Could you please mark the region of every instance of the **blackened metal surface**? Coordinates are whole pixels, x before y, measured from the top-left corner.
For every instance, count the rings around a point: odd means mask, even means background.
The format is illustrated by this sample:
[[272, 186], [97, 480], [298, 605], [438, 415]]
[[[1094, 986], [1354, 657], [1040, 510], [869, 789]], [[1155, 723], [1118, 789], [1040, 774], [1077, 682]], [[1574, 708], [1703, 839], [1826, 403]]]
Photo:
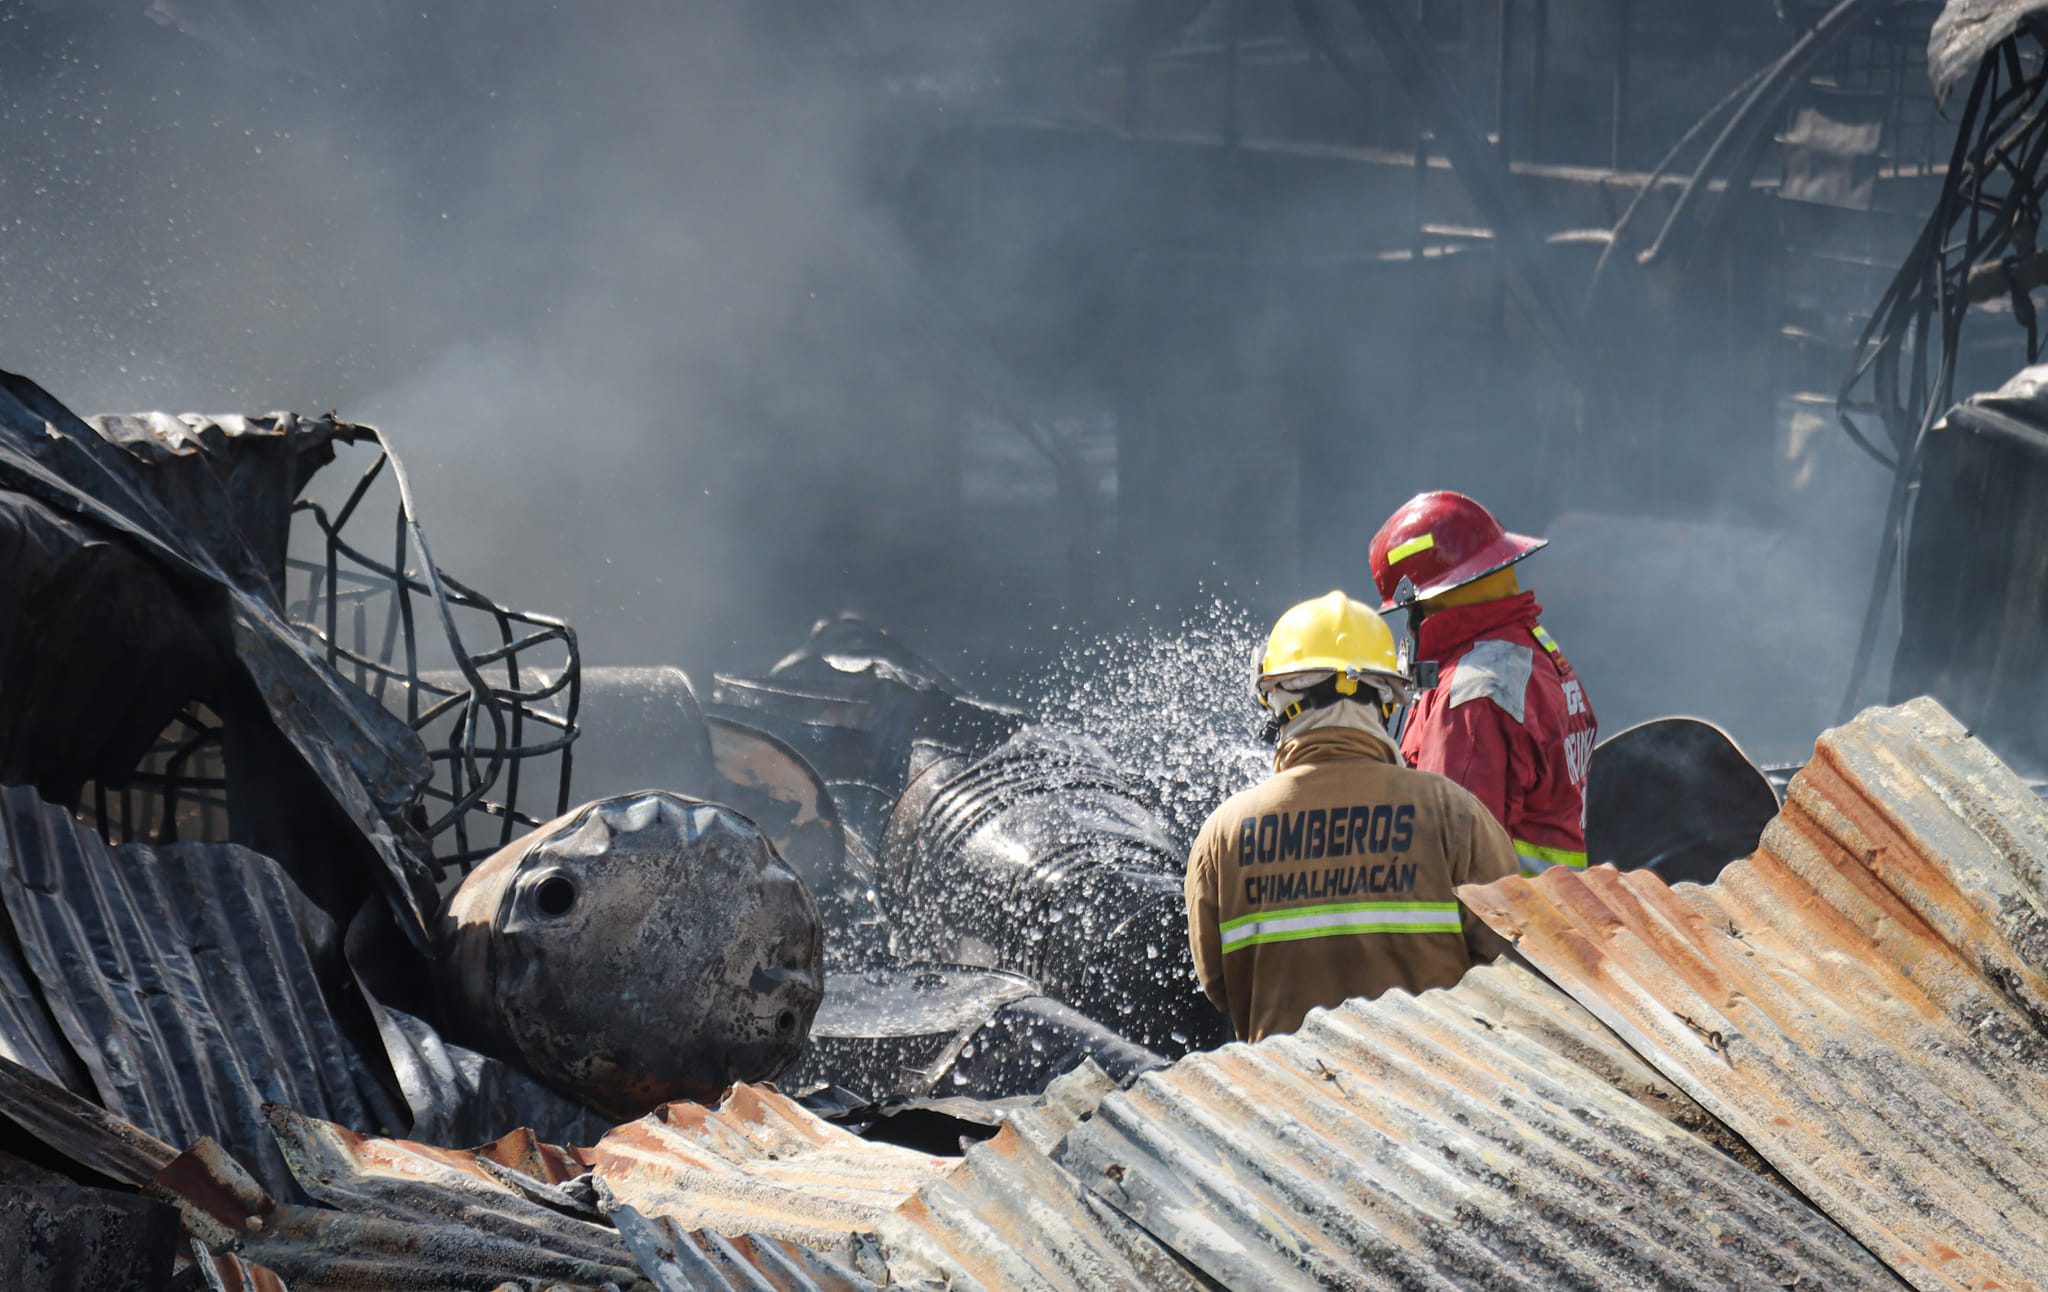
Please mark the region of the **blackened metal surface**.
[[885, 905], [897, 923], [900, 953], [913, 960], [986, 965], [1031, 977], [1057, 998], [1146, 1047], [1171, 1055], [1222, 1040], [1228, 1029], [1195, 984], [1186, 934], [1180, 858], [1162, 821], [1091, 740], [1035, 727], [1021, 733], [978, 762], [942, 758], [929, 766], [907, 792], [890, 819], [881, 859]]
[[1931, 29], [1928, 52], [1929, 72], [1937, 97], [1945, 99], [1954, 87], [1973, 73], [1985, 56], [2017, 31], [2029, 18], [2048, 11], [2048, 4], [2040, 0], [1948, 0]]
[[991, 1100], [1040, 1095], [1054, 1079], [1090, 1060], [1123, 1082], [1166, 1061], [1055, 999], [1018, 975], [961, 966], [904, 965], [828, 973], [825, 995], [803, 1056], [779, 1084], [795, 1092], [830, 1084], [852, 1092], [867, 1104], [892, 1105], [925, 1098]]
[[1634, 726], [1600, 743], [1593, 752], [1587, 782], [1585, 830], [1590, 863], [1654, 871], [1669, 882], [1711, 882], [1726, 864], [1753, 851], [1779, 805], [1768, 780], [1721, 729], [1695, 718], [1666, 718]]
[[836, 971], [826, 974], [824, 998], [812, 1025], [804, 1053], [780, 1083], [784, 1090], [801, 1091], [828, 1084], [847, 1088], [871, 1104], [927, 1096], [966, 1040], [1005, 1005], [1038, 993], [1036, 985], [1018, 975], [956, 966], [909, 965]]
[[[1519, 966], [1477, 969], [1460, 987], [1312, 1011], [1299, 1033], [1190, 1057], [1103, 1101], [1098, 1111], [1068, 1134], [1051, 1159], [1101, 1203], [1223, 1287], [1692, 1287], [1893, 1286], [1883, 1266], [1799, 1197], [1608, 1082], [1555, 1042], [1601, 1056], [1622, 1048], [1589, 1016]], [[1092, 1212], [1071, 1241], [1094, 1247]]]
[[314, 473], [333, 460], [336, 443], [355, 439], [365, 429], [327, 417], [308, 418], [285, 412], [262, 417], [179, 415], [149, 412], [88, 417], [85, 424], [145, 466], [141, 481], [169, 512], [194, 525], [212, 551], [248, 550], [269, 578], [272, 594], [282, 599], [291, 514], [295, 501]]
[[2048, 367], [2027, 368], [1998, 391], [1974, 397], [1951, 411], [1927, 438], [1906, 551], [1902, 617], [1911, 629], [1901, 635], [1890, 690], [1894, 700], [1932, 694], [2011, 763], [2035, 774], [2048, 774], [2048, 555], [2048, 434]]
[[178, 1238], [178, 1218], [171, 1208], [146, 1198], [104, 1190], [32, 1186], [0, 1188], [0, 1287], [39, 1292], [158, 1292], [170, 1283]]
[[2048, 945], [2048, 806], [1935, 703], [1924, 698], [1892, 710], [1871, 710], [1823, 736], [1755, 857], [1727, 868], [1715, 886], [1668, 888], [1651, 875], [1599, 869], [1468, 889], [1460, 896], [1536, 966], [1735, 1132], [1799, 1190], [1917, 1288], [2048, 1286]]
[[238, 516], [215, 473], [192, 473], [175, 512], [146, 484], [143, 461], [103, 437], [33, 383], [14, 374], [0, 374], [0, 492], [28, 499], [145, 558], [186, 608], [201, 610], [220, 640], [232, 641], [234, 662], [256, 695], [254, 704], [312, 772], [356, 842], [382, 861], [375, 874], [421, 944], [425, 941], [424, 912], [432, 906], [431, 869], [407, 839], [407, 811], [432, 768], [407, 726], [345, 682], [285, 617], [266, 558], [218, 520]]
[[447, 956], [435, 966], [446, 1018], [482, 1049], [512, 1060], [565, 1093], [614, 1116], [631, 1116], [674, 1098], [710, 1098], [735, 1081], [767, 1080], [785, 1069], [801, 1049], [823, 990], [819, 915], [800, 878], [781, 861], [757, 826], [727, 807], [653, 790], [588, 804], [509, 846], [474, 871], [450, 901], [441, 932]]
[[405, 1124], [374, 1075], [373, 1061], [347, 1039], [331, 1013], [307, 945], [333, 941], [319, 913], [297, 896], [275, 863], [236, 845], [126, 845], [112, 850], [65, 812], [22, 789], [0, 793], [9, 825], [0, 866], [0, 896], [42, 998], [91, 1077], [93, 1088], [110, 1111], [177, 1145], [209, 1135], [255, 1167], [272, 1189], [289, 1186], [259, 1112], [266, 1100], [277, 1100], [355, 1125], [383, 1129]]
[[999, 1099], [1040, 1095], [1054, 1079], [1089, 1061], [1120, 1083], [1128, 1083], [1143, 1073], [1168, 1066], [1164, 1056], [1137, 1044], [1054, 998], [1037, 994], [1003, 1006], [961, 1046], [950, 1067], [935, 1084], [933, 1095]]
[[177, 1150], [139, 1128], [10, 1060], [0, 1058], [0, 1116], [15, 1124], [46, 1149], [67, 1169], [81, 1168], [107, 1180], [140, 1188], [177, 1158]]
[[815, 623], [808, 640], [759, 679], [716, 674], [713, 709], [767, 730], [787, 741], [824, 776], [847, 815], [847, 825], [871, 846], [878, 847], [888, 804], [906, 784], [913, 745], [930, 740], [973, 756], [988, 751], [1017, 730], [1024, 720], [1019, 711], [975, 700], [941, 670], [874, 625], [848, 614]]
[[372, 1019], [412, 1119], [407, 1136], [434, 1144], [475, 1144], [502, 1134], [507, 1127], [528, 1127], [554, 1143], [590, 1143], [614, 1123], [507, 1063], [455, 1042], [425, 1019], [436, 1010], [431, 976], [395, 924], [394, 917], [383, 903], [366, 902], [350, 925], [344, 950], [361, 998]]
[[708, 722], [717, 780], [706, 796], [728, 804], [759, 824], [773, 842], [779, 855], [802, 877], [819, 907], [827, 932], [825, 954], [831, 963], [845, 965], [877, 962], [886, 955], [888, 923], [880, 907], [871, 853], [846, 832], [832, 790], [798, 752], [779, 737], [729, 718], [715, 717]]
[[956, 1163], [950, 1160], [865, 1141], [812, 1115], [767, 1087], [739, 1086], [715, 1108], [679, 1102], [612, 1131], [586, 1153], [595, 1174], [618, 1201], [649, 1217], [666, 1216], [687, 1230], [710, 1229], [725, 1233], [757, 1233], [829, 1250], [847, 1234], [871, 1231], [878, 1219]]

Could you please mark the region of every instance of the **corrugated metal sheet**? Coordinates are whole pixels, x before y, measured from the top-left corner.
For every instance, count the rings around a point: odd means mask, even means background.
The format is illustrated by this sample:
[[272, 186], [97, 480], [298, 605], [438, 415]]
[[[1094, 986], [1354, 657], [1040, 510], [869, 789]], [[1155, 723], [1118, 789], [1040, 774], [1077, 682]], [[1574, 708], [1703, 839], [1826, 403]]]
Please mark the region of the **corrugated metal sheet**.
[[648, 1216], [672, 1219], [684, 1229], [760, 1234], [829, 1249], [850, 1233], [865, 1231], [920, 1188], [943, 1175], [956, 1161], [864, 1140], [815, 1117], [790, 1100], [764, 1087], [740, 1086], [715, 1108], [678, 1103], [610, 1132], [588, 1153], [593, 1170], [620, 1202]]
[[[1096, 1197], [1209, 1277], [1230, 1287], [1574, 1287], [1887, 1286], [1885, 1269], [1786, 1189], [1724, 1154], [1646, 1102], [1608, 1084], [1602, 1067], [1625, 1064], [1611, 1035], [1529, 974], [1503, 965], [1473, 974], [1459, 988], [1314, 1012], [1298, 1034], [1191, 1057], [1105, 1102], [1066, 1138], [1053, 1159]], [[1590, 1068], [1568, 1051], [1600, 1056]]]
[[[667, 1206], [698, 1208], [731, 1220], [751, 1201], [767, 1216], [805, 1215], [832, 1254], [814, 1251], [785, 1232], [767, 1236], [733, 1222], [710, 1234], [621, 1202], [602, 1175], [591, 1179], [587, 1162], [604, 1154], [545, 1145], [523, 1131], [470, 1151], [365, 1136], [275, 1105], [267, 1110], [285, 1159], [306, 1192], [335, 1210], [277, 1205], [216, 1147], [202, 1143], [160, 1172], [151, 1192], [178, 1204], [189, 1229], [217, 1252], [231, 1244], [305, 1292], [350, 1288], [478, 1287], [504, 1280], [572, 1287], [633, 1286], [640, 1274], [662, 1286], [849, 1289], [867, 1287], [883, 1267], [868, 1246], [869, 1273], [859, 1269], [851, 1233], [869, 1227], [849, 1221], [849, 1180], [865, 1158], [875, 1194], [865, 1214], [878, 1215], [950, 1162], [867, 1142], [819, 1121], [771, 1089], [742, 1087], [716, 1111], [673, 1105], [660, 1140], [636, 1136], [622, 1178]], [[772, 1207], [759, 1199], [775, 1189], [783, 1194]], [[706, 1189], [702, 1196], [685, 1196], [694, 1179]], [[657, 1143], [674, 1151], [673, 1161], [659, 1156]]]
[[275, 1190], [289, 1189], [289, 1176], [261, 1117], [263, 1102], [275, 1101], [356, 1126], [397, 1127], [406, 1123], [335, 1022], [306, 944], [334, 942], [332, 928], [304, 929], [301, 922], [321, 920], [272, 861], [237, 845], [107, 846], [98, 835], [28, 789], [0, 789], [0, 809], [8, 821], [0, 863], [0, 896], [40, 995], [109, 1111], [176, 1145], [216, 1138]]
[[599, 1279], [630, 1277], [632, 1258], [615, 1230], [603, 1222], [592, 1203], [575, 1199], [556, 1186], [472, 1152], [362, 1135], [273, 1105], [267, 1112], [285, 1159], [301, 1186], [317, 1200], [355, 1215], [465, 1232], [554, 1259], [514, 1271], [532, 1277]]
[[171, 1146], [48, 1080], [44, 1075], [0, 1057], [0, 1114], [67, 1160], [108, 1179], [139, 1188], [172, 1163], [178, 1154]]
[[1504, 882], [1469, 894], [1468, 901], [1537, 966], [1742, 1137], [1792, 1183], [1918, 1288], [2048, 1287], [2048, 865], [2048, 808], [1932, 700], [1871, 711], [1823, 737], [1754, 858], [1729, 868], [1714, 887], [1668, 889], [1648, 876], [1601, 871]]
[[726, 1237], [708, 1232], [686, 1233], [671, 1219], [645, 1217], [631, 1207], [619, 1206], [609, 1212], [645, 1274], [660, 1292], [763, 1292], [861, 1292], [881, 1286], [842, 1261], [789, 1242], [759, 1237]]
[[929, 1280], [945, 1287], [999, 1289], [1200, 1289], [1209, 1285], [1182, 1266], [1173, 1253], [1101, 1200], [1010, 1125], [992, 1139], [969, 1148], [964, 1165], [946, 1178], [930, 1185], [879, 1224], [877, 1236], [898, 1281]]

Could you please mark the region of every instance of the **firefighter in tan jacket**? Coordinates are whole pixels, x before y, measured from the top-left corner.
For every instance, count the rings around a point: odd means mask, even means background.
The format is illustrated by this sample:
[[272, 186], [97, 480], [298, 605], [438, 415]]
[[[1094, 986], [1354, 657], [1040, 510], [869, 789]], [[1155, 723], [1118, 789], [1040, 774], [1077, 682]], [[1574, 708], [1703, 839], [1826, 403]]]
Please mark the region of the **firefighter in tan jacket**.
[[1241, 1040], [1294, 1031], [1312, 1008], [1400, 988], [1412, 992], [1455, 984], [1472, 965], [1492, 960], [1506, 944], [1457, 903], [1454, 888], [1520, 873], [1509, 836], [1476, 797], [1440, 775], [1406, 769], [1383, 724], [1407, 691], [1391, 633], [1377, 612], [1337, 591], [1289, 610], [1273, 629], [1258, 675], [1257, 698], [1269, 712], [1268, 735], [1278, 743], [1273, 777], [1229, 800], [1206, 821], [1193, 846], [1185, 879], [1190, 935], [1198, 978], [1210, 999], [1231, 1017]]

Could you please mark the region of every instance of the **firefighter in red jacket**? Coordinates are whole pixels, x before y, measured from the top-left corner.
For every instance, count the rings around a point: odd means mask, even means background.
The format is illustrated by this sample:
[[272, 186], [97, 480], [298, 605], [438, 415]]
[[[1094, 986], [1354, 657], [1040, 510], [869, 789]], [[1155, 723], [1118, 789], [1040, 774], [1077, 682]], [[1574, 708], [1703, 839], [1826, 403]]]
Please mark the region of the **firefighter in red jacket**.
[[1479, 503], [1452, 491], [1420, 494], [1396, 511], [1371, 540], [1371, 570], [1387, 611], [1409, 610], [1417, 662], [1437, 665], [1437, 683], [1413, 702], [1401, 734], [1402, 756], [1412, 767], [1445, 775], [1475, 795], [1507, 829], [1526, 874], [1556, 866], [1585, 867], [1584, 814], [1588, 765], [1597, 734], [1597, 722], [1582, 685], [1555, 641], [1541, 625], [1534, 594], [1520, 590], [1513, 565], [1543, 547], [1546, 541], [1510, 533]]

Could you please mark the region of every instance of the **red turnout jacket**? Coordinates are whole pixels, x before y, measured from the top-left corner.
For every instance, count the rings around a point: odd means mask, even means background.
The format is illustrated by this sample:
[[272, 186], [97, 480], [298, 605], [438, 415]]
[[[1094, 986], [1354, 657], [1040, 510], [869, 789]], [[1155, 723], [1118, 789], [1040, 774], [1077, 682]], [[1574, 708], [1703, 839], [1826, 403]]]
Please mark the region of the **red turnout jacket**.
[[1540, 608], [1529, 591], [1512, 597], [1434, 612], [1420, 626], [1417, 657], [1439, 662], [1439, 684], [1415, 700], [1402, 733], [1402, 754], [1411, 767], [1444, 775], [1476, 796], [1507, 829], [1525, 874], [1556, 866], [1585, 867], [1584, 817], [1587, 770], [1597, 734], [1597, 720], [1572, 667], [1539, 622]]

